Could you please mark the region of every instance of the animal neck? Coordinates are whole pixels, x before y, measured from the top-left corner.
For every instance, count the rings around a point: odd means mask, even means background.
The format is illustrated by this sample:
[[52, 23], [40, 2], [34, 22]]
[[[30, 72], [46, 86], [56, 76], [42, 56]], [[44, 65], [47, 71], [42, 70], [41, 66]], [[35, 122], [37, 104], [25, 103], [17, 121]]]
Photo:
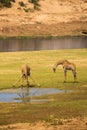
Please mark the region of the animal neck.
[[53, 69], [54, 67], [56, 69], [59, 65], [63, 65], [64, 63], [64, 61], [59, 61], [54, 65]]

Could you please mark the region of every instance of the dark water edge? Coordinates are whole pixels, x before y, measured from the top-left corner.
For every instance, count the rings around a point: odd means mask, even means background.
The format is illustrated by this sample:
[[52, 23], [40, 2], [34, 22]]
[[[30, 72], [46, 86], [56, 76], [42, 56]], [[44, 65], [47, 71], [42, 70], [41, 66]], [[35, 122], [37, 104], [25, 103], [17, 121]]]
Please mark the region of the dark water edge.
[[72, 37], [68, 36], [56, 37], [50, 37], [52, 36], [47, 37], [43, 36], [45, 37], [8, 37], [0, 38], [0, 52], [8, 52], [23, 51], [29, 51], [44, 50], [50, 50], [65, 49], [72, 49], [76, 48], [74, 49], [79, 48], [77, 49], [82, 48], [87, 48], [87, 37], [85, 36], [70, 36]]

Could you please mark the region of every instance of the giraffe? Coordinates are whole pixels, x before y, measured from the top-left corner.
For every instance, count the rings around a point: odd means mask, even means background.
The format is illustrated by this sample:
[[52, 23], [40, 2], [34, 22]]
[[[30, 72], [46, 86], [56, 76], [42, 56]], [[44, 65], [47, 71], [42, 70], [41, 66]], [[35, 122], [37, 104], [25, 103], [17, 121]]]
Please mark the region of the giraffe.
[[35, 85], [40, 86], [40, 84], [39, 84], [31, 77], [30, 68], [27, 64], [23, 64], [25, 65], [22, 65], [21, 72], [21, 76], [20, 77], [13, 86], [15, 86], [21, 79], [25, 79], [28, 87], [29, 87], [29, 82], [28, 77], [30, 77], [35, 84]]
[[62, 61], [58, 61], [55, 65], [54, 63], [53, 70], [55, 72], [56, 72], [56, 68], [60, 65], [62, 65], [64, 70], [64, 82], [66, 82], [67, 72], [67, 70], [71, 70], [74, 78], [74, 82], [76, 82], [76, 77], [77, 79], [76, 74], [76, 65], [75, 64], [70, 62], [67, 60], [60, 60]]
[[30, 68], [27, 64], [23, 64], [25, 65], [22, 65], [21, 74], [22, 72], [22, 78], [25, 78], [26, 80], [27, 86], [29, 86], [28, 76], [30, 76]]

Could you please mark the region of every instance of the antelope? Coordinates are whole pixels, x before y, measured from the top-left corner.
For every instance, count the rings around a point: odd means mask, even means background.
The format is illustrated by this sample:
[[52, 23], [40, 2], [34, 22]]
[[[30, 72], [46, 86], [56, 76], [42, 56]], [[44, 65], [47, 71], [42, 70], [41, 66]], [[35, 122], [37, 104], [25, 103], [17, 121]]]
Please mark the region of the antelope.
[[75, 82], [77, 77], [76, 76], [76, 65], [75, 64], [70, 62], [67, 60], [61, 60], [63, 61], [58, 61], [53, 67], [53, 71], [56, 72], [56, 68], [60, 65], [62, 65], [64, 70], [64, 82], [66, 82], [67, 74], [67, 70], [71, 70], [74, 78], [74, 82]]

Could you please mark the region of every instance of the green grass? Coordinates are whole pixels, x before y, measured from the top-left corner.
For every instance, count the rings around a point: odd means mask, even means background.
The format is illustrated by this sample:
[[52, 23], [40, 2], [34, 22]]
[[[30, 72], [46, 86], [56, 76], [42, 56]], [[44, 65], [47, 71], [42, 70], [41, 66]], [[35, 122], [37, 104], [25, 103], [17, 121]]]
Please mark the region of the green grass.
[[[69, 50], [62, 50], [42, 51], [22, 52], [18, 52], [0, 53], [0, 89], [9, 88], [13, 87], [12, 85], [14, 84], [17, 79], [21, 74], [21, 65], [27, 63], [31, 68], [31, 74], [41, 86], [39, 87], [55, 87], [61, 89], [69, 89], [73, 91], [69, 92], [66, 92], [58, 94], [53, 95], [44, 95], [37, 98], [50, 98], [54, 100], [50, 102], [33, 104], [29, 103], [0, 103], [0, 110], [1, 108], [0, 115], [0, 125], [22, 122], [30, 122], [42, 120], [49, 121], [51, 114], [55, 119], [55, 117], [59, 119], [62, 118], [82, 117], [87, 116], [87, 49], [71, 49]], [[63, 83], [64, 79], [64, 75], [63, 70], [61, 66], [58, 67], [56, 73], [53, 73], [52, 68], [52, 67], [57, 61], [62, 59], [66, 59], [76, 64], [77, 68], [77, 77], [78, 83], [73, 83], [73, 77], [71, 72], [68, 72], [67, 79], [67, 83]], [[30, 79], [30, 84], [34, 86], [34, 84]], [[20, 87], [21, 82], [20, 84], [19, 82], [16, 87]]]
[[[11, 88], [12, 86], [21, 74], [21, 66], [26, 63], [30, 66], [31, 70], [31, 74], [41, 86], [42, 87], [60, 87], [58, 88], [67, 87], [71, 87], [85, 85], [87, 81], [87, 73], [86, 75], [87, 69], [87, 49], [75, 49], [77, 50], [71, 49], [73, 50], [64, 50], [46, 51], [41, 51], [23, 52], [18, 52], [0, 53], [0, 89], [7, 88]], [[71, 70], [69, 73], [68, 71], [67, 79], [67, 83], [65, 84], [63, 83], [64, 79], [64, 75], [63, 71], [62, 66], [59, 66], [56, 73], [53, 73], [52, 68], [55, 63], [59, 60], [61, 60], [62, 59], [66, 59], [76, 64], [77, 68], [77, 79], [79, 83], [73, 83], [73, 76]], [[35, 85], [34, 84], [30, 79], [30, 84], [33, 85], [31, 84]], [[16, 87], [18, 87], [20, 86], [20, 82], [19, 85], [18, 83]]]

